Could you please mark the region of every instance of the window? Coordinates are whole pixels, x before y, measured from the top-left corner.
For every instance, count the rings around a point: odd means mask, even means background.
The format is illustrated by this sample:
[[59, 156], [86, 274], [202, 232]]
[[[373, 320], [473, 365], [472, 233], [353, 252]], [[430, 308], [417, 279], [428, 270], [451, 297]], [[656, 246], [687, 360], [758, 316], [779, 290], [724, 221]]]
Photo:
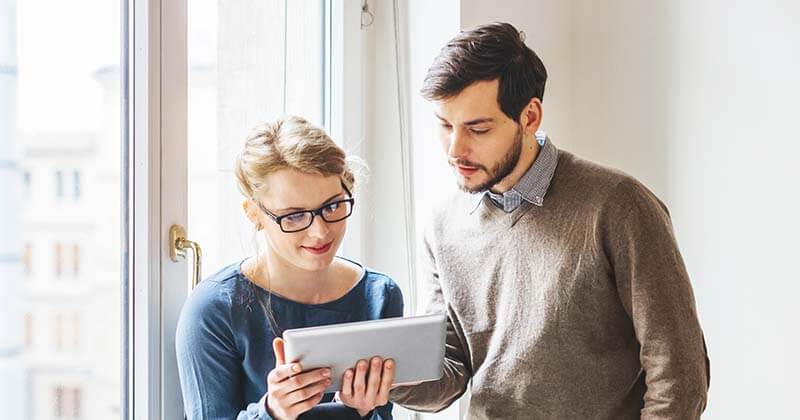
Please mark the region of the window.
[[82, 412], [82, 391], [79, 387], [56, 386], [53, 392], [54, 417], [57, 419], [77, 419], [81, 418]]
[[31, 192], [31, 187], [32, 179], [31, 174], [29, 170], [25, 170], [23, 173], [23, 194], [24, 194], [26, 198], [30, 196]]
[[25, 334], [24, 338], [25, 344], [25, 348], [29, 351], [33, 349], [34, 343], [34, 321], [32, 313], [26, 313], [24, 319], [24, 326]]
[[[122, 47], [123, 24], [134, 20], [122, 15], [133, 1], [89, 0], [74, 2], [57, 2], [42, 0], [0, 0], [0, 160], [0, 191], [0, 241], [4, 245], [18, 244], [15, 259], [0, 257], [0, 272], [27, 276], [35, 282], [1, 290], [3, 301], [12, 302], [0, 311], [0, 387], [5, 393], [0, 411], [0, 419], [47, 419], [58, 418], [92, 420], [119, 418], [124, 406], [121, 389], [129, 382], [120, 377], [129, 364], [122, 364], [120, 345], [124, 328], [120, 305], [126, 270], [119, 262], [123, 253], [123, 222], [127, 223], [125, 195], [128, 145], [123, 135], [126, 120], [120, 119], [125, 66], [119, 60], [130, 56]], [[74, 276], [94, 279], [77, 287], [45, 287]], [[102, 333], [93, 338], [91, 346], [85, 345], [89, 319]], [[101, 264], [82, 263], [87, 256], [96, 257]], [[82, 350], [80, 357], [62, 352]], [[88, 410], [84, 401], [91, 401], [92, 409]], [[62, 211], [60, 204], [71, 204]], [[86, 238], [104, 238], [96, 242]]]
[[59, 313], [55, 313], [53, 317], [54, 350], [60, 351], [64, 349], [64, 319], [63, 314]]
[[72, 260], [73, 266], [73, 275], [77, 277], [80, 273], [81, 261], [81, 250], [80, 245], [76, 244], [72, 245], [73, 262]]
[[63, 172], [59, 170], [55, 172], [55, 189], [56, 197], [60, 199], [63, 198], [64, 194], [64, 179]]
[[73, 172], [73, 198], [77, 200], [78, 199], [80, 198], [81, 194], [81, 176], [80, 171], [76, 170], [74, 171]]
[[23, 257], [24, 273], [26, 277], [30, 277], [32, 273], [32, 245], [29, 243], [24, 244]]
[[71, 408], [72, 418], [77, 419], [81, 417], [82, 395], [82, 390], [79, 388], [73, 388], [72, 393], [72, 406]]
[[80, 314], [74, 313], [72, 317], [72, 346], [73, 350], [80, 350], [81, 344], [81, 319]]
[[[324, 126], [325, 107], [324, 103], [325, 51], [324, 2], [317, 0], [295, 0], [269, 3], [276, 7], [243, 8], [233, 2], [199, 0], [188, 3], [188, 48], [190, 52], [188, 67], [188, 234], [203, 246], [204, 272], [209, 274], [221, 267], [252, 252], [253, 237], [250, 231], [232, 227], [233, 220], [247, 225], [238, 199], [230, 200], [225, 197], [240, 197], [230, 169], [248, 131], [255, 125], [272, 120], [282, 114], [299, 115], [320, 126]], [[230, 246], [230, 231], [243, 232], [237, 241], [244, 246]], [[253, 95], [253, 90], [274, 93], [269, 95]], [[246, 28], [258, 29], [255, 33]]]
[[54, 416], [56, 419], [60, 419], [64, 418], [64, 412], [65, 414], [64, 405], [65, 404], [64, 397], [64, 388], [58, 385], [53, 391], [53, 400], [54, 398], [53, 406], [55, 410]]
[[54, 246], [54, 271], [56, 277], [61, 277], [63, 273], [63, 247], [61, 243], [56, 243]]

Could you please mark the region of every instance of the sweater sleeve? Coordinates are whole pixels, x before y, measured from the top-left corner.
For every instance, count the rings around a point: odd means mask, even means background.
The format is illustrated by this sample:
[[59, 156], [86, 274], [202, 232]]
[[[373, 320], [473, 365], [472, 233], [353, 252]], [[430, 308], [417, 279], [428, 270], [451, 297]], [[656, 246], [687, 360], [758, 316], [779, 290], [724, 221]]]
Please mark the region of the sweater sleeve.
[[412, 410], [424, 412], [438, 412], [447, 408], [463, 394], [471, 377], [471, 371], [461, 329], [457, 318], [445, 299], [439, 279], [437, 266], [430, 240], [426, 234], [424, 245], [425, 259], [426, 266], [424, 279], [428, 281], [428, 301], [426, 305], [425, 312], [429, 314], [436, 313], [446, 313], [448, 317], [447, 324], [443, 376], [438, 380], [425, 382], [417, 385], [397, 387], [392, 391], [390, 399], [402, 406]]
[[640, 362], [644, 371], [647, 389], [641, 414], [641, 419], [699, 419], [706, 405], [709, 376], [709, 365], [702, 331], [697, 316], [693, 292], [686, 269], [675, 239], [667, 208], [649, 191], [635, 180], [626, 180], [619, 184], [605, 205], [601, 216], [605, 252], [609, 259], [619, 296], [626, 311], [632, 320], [637, 340], [640, 344]]
[[[209, 283], [201, 284], [188, 299], [181, 313], [176, 334], [176, 352], [182, 392], [187, 419], [232, 419], [263, 420], [270, 419], [263, 400], [247, 402], [242, 400], [243, 393], [241, 387], [243, 373], [232, 327], [229, 302], [216, 293]], [[246, 404], [247, 410], [241, 410]]]

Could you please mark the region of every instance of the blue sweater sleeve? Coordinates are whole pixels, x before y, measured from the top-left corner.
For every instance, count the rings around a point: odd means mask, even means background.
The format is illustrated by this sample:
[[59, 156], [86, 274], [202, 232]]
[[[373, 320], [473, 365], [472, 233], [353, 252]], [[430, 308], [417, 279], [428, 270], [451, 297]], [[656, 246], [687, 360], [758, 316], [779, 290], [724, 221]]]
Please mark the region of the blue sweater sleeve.
[[[237, 349], [231, 322], [231, 308], [229, 300], [224, 293], [220, 293], [209, 284], [201, 283], [186, 302], [180, 317], [176, 334], [176, 347], [179, 375], [187, 419], [242, 419], [257, 420], [270, 419], [262, 401], [242, 401], [241, 380], [242, 376], [241, 357]], [[246, 403], [248, 407], [246, 411], [240, 410]]]

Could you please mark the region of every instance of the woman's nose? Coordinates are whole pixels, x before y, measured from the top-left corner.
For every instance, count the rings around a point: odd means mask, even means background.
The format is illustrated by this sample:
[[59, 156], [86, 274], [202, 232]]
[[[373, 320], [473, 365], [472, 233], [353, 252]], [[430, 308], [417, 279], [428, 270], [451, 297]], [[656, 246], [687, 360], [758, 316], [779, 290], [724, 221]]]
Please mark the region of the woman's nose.
[[321, 216], [317, 215], [314, 219], [311, 226], [308, 228], [308, 232], [309, 236], [320, 238], [324, 238], [328, 235], [329, 228], [326, 222], [322, 218]]

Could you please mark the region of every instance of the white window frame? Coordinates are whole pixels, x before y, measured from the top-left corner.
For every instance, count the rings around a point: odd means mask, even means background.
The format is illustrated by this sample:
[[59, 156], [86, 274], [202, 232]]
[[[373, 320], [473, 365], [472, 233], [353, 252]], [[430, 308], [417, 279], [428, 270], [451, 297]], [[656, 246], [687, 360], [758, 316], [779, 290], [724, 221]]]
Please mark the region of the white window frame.
[[[364, 49], [361, 28], [361, 7], [360, 2], [345, 0], [328, 0], [330, 37], [330, 85], [329, 102], [326, 107], [329, 115], [328, 126], [331, 137], [337, 141], [349, 152], [353, 152], [357, 154], [364, 136], [363, 110], [364, 106], [363, 73]], [[364, 260], [365, 237], [364, 228], [368, 222], [368, 213], [364, 211], [357, 211], [348, 227], [347, 239], [342, 244], [341, 254], [360, 261]]]
[[130, 278], [128, 324], [130, 333], [127, 384], [127, 414], [128, 418], [145, 420], [184, 418], [174, 347], [174, 334], [181, 305], [186, 294], [184, 281], [165, 282], [161, 279], [186, 279], [187, 263], [173, 263], [168, 256], [168, 228], [173, 224], [187, 225], [187, 123], [187, 4], [186, 0], [130, 0], [128, 10], [131, 45], [127, 45], [130, 63], [130, 115], [126, 115], [131, 131], [130, 177], [132, 184], [129, 207], [132, 238], [130, 262]]

